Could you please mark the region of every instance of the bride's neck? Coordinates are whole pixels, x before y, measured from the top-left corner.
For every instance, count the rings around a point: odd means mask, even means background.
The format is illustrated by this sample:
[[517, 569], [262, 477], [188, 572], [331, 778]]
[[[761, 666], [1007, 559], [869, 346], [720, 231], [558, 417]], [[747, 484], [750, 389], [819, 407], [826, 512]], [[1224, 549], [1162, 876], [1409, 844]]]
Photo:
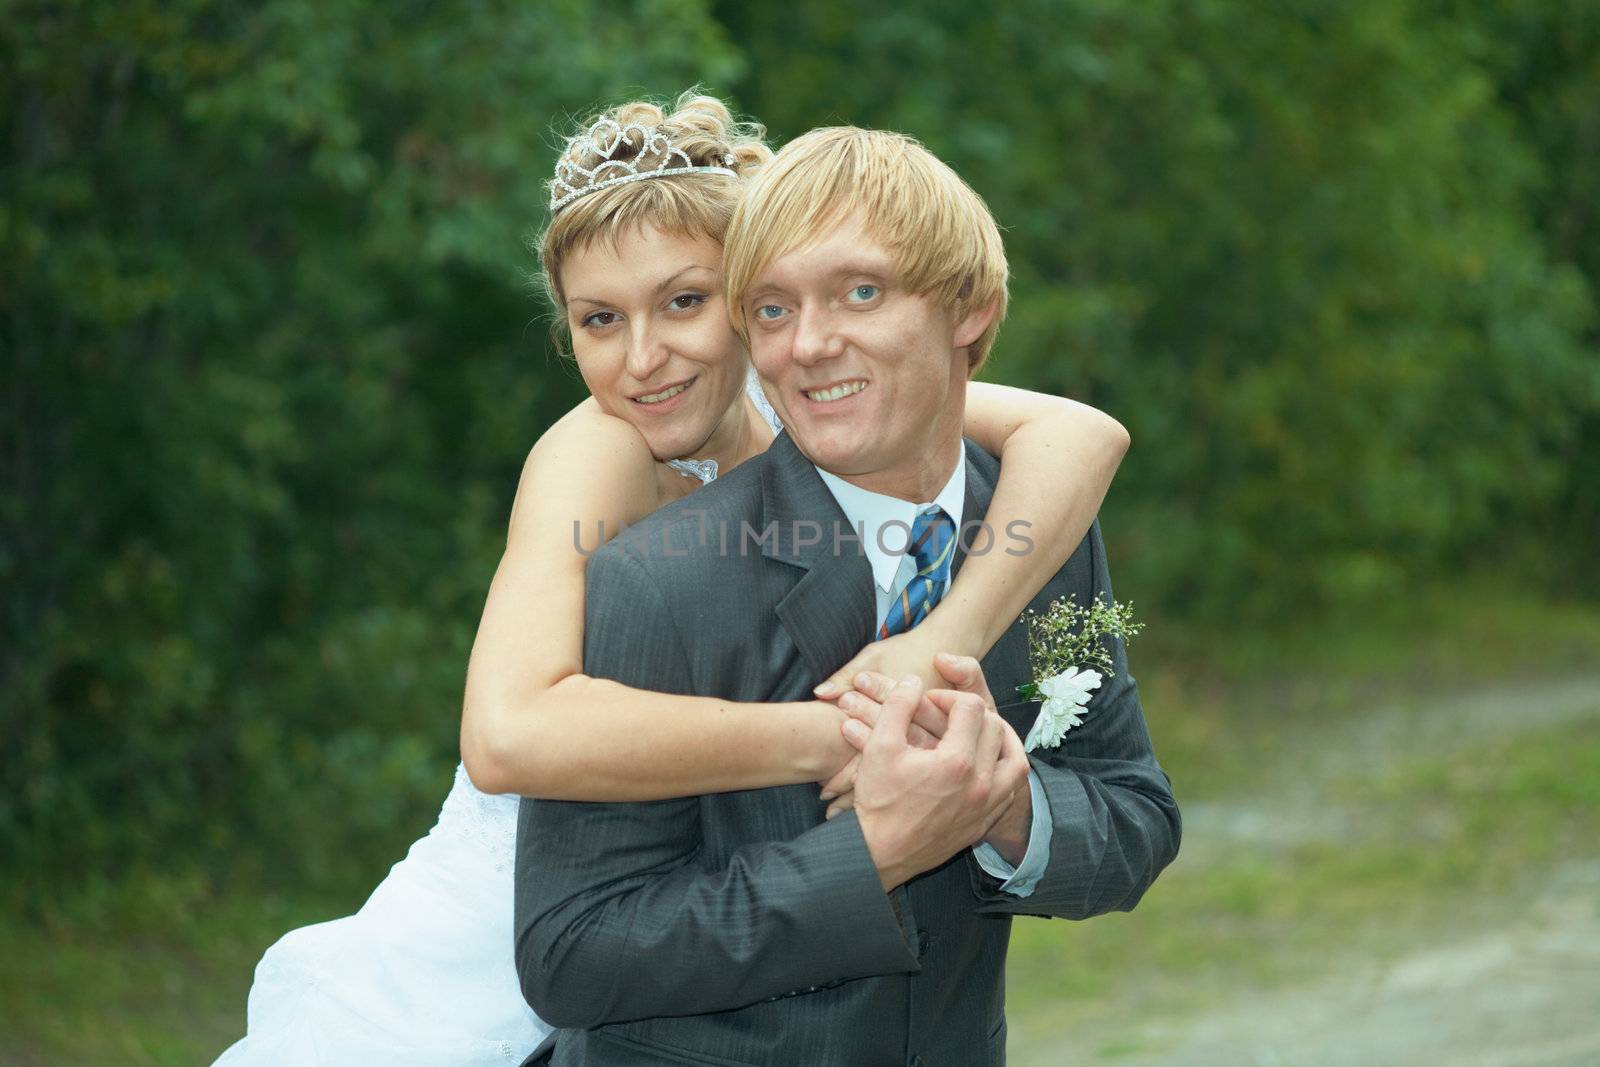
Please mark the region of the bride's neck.
[[771, 430], [747, 396], [740, 394], [737, 403], [732, 405], [704, 445], [689, 458], [701, 460], [716, 460], [719, 474], [724, 474], [769, 446], [773, 437]]

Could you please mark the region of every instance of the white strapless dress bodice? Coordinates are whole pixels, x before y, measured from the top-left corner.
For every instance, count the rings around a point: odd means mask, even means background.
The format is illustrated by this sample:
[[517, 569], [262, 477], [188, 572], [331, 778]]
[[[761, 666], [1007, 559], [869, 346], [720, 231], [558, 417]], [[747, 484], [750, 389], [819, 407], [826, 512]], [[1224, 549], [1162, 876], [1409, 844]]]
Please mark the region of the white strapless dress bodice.
[[519, 1064], [550, 1030], [523, 1001], [513, 959], [513, 876], [518, 797], [484, 795], [459, 766], [436, 825], [394, 867], [355, 915], [294, 930], [271, 947], [258, 966], [248, 999], [248, 1035], [223, 1054], [216, 1067], [358, 1067], [367, 1063], [396, 1067], [497, 1067]]

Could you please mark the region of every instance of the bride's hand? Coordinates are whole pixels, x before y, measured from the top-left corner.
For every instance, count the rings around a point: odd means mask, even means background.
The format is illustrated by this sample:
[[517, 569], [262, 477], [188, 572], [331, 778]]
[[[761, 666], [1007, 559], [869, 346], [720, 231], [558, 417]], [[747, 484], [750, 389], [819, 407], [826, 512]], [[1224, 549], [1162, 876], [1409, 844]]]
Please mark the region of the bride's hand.
[[931, 617], [921, 625], [911, 630], [867, 645], [814, 690], [818, 699], [833, 700], [853, 688], [855, 676], [862, 672], [872, 672], [894, 679], [915, 675], [921, 679], [924, 689], [945, 687], [945, 682], [935, 669], [934, 656], [941, 652], [963, 652], [958, 643], [938, 630]]

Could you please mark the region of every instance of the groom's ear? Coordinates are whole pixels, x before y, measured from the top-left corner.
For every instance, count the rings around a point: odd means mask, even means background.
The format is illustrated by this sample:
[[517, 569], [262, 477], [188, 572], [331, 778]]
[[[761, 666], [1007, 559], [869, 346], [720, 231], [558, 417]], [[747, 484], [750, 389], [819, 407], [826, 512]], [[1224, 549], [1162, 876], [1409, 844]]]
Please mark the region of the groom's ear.
[[953, 347], [960, 349], [966, 348], [976, 343], [993, 321], [998, 309], [998, 297], [984, 305], [970, 310], [956, 322], [953, 338]]

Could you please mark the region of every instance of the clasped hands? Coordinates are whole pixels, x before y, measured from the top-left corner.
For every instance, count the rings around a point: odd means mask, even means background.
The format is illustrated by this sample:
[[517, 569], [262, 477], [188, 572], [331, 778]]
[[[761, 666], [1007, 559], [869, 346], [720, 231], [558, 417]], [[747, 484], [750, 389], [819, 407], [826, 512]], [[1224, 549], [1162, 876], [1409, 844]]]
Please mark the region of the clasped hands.
[[875, 670], [861, 670], [847, 676], [852, 687], [831, 697], [847, 715], [841, 730], [857, 754], [822, 786], [822, 799], [829, 801], [828, 818], [853, 806], [885, 890], [943, 863], [962, 850], [985, 840], [1015, 867], [1026, 851], [1032, 816], [1028, 759], [1014, 730], [998, 713], [980, 666], [975, 658], [940, 653], [932, 662], [948, 688], [925, 688], [921, 679], [912, 675], [897, 681]]

